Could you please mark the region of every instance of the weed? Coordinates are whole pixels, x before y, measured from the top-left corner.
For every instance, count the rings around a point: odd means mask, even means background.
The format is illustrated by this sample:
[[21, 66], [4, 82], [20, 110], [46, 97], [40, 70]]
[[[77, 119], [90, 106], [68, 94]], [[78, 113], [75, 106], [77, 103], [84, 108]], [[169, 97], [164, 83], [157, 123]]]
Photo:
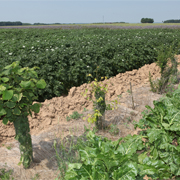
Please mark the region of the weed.
[[127, 122], [131, 122], [131, 117], [130, 117], [125, 118], [129, 121]]
[[106, 110], [112, 110], [111, 105], [109, 104], [106, 105]]
[[129, 124], [127, 123], [122, 123], [128, 128], [129, 128]]
[[111, 124], [110, 127], [109, 133], [112, 135], [118, 135], [118, 134], [120, 131], [118, 127], [116, 126], [118, 125]]
[[80, 114], [76, 111], [74, 111], [72, 115], [66, 117], [66, 120], [69, 121], [72, 119], [78, 119], [82, 116], [84, 115], [82, 114]]
[[12, 147], [9, 146], [5, 147], [9, 150], [11, 150]]
[[128, 88], [127, 92], [130, 94], [131, 94], [131, 92]]
[[31, 178], [31, 180], [35, 180], [39, 178], [41, 176], [38, 174], [36, 174], [34, 178]]
[[[158, 59], [156, 63], [160, 68], [161, 78], [154, 81], [152, 81], [151, 73], [149, 71], [149, 80], [151, 88], [152, 93], [153, 92], [163, 94], [161, 93], [166, 93], [170, 92], [170, 94], [173, 90], [173, 86], [172, 84], [178, 83], [178, 71], [177, 69], [178, 63], [173, 53], [172, 48], [168, 49], [163, 47], [162, 46], [160, 50], [159, 50], [157, 59]], [[171, 66], [168, 66], [168, 62], [171, 62]]]
[[84, 112], [88, 111], [88, 109], [84, 108], [83, 111]]
[[[0, 179], [3, 180], [10, 180], [10, 175], [12, 174], [13, 170], [10, 170], [6, 172], [5, 168], [1, 169], [0, 170]], [[11, 180], [14, 180], [13, 176]]]
[[117, 95], [118, 98], [121, 98], [123, 96], [121, 95]]
[[[75, 163], [79, 162], [80, 157], [78, 152], [77, 150], [81, 143], [82, 144], [83, 144], [82, 140], [79, 136], [77, 139], [76, 144], [75, 142], [75, 138], [72, 134], [62, 139], [60, 135], [61, 142], [60, 140], [59, 144], [60, 142], [59, 146], [56, 140], [54, 140], [53, 148], [54, 147], [56, 153], [55, 157], [56, 157], [60, 173], [56, 179], [54, 180], [63, 179], [64, 179], [65, 174], [68, 168], [68, 164], [71, 163]], [[58, 151], [57, 148], [57, 144], [58, 146]]]

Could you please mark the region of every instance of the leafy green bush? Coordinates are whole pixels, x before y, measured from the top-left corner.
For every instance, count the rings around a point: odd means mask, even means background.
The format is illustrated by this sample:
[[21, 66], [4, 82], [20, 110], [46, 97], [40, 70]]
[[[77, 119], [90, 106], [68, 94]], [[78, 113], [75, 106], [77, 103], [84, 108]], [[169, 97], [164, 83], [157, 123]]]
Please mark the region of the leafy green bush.
[[0, 117], [5, 125], [9, 122], [7, 121], [13, 122], [15, 129], [16, 134], [15, 139], [19, 141], [20, 147], [19, 145], [21, 156], [20, 160], [23, 164], [24, 168], [28, 168], [33, 160], [33, 153], [32, 144], [29, 125], [28, 119], [27, 115], [32, 115], [32, 111], [38, 113], [40, 109], [41, 105], [40, 103], [33, 103], [33, 101], [37, 99], [37, 88], [41, 89], [45, 88], [46, 84], [43, 79], [39, 80], [37, 74], [35, 70], [37, 68], [29, 68], [27, 67], [21, 68], [18, 61], [11, 64], [7, 66], [1, 70], [0, 75]]
[[118, 125], [115, 125], [111, 124], [110, 126], [109, 133], [113, 135], [115, 135], [119, 134], [119, 130], [120, 131], [118, 127], [116, 126]]
[[66, 120], [69, 121], [72, 119], [78, 119], [84, 114], [80, 114], [76, 111], [74, 111], [72, 115], [66, 117]]
[[[149, 74], [149, 78], [151, 89], [151, 91], [156, 92], [161, 94], [167, 91], [167, 88], [173, 84], [178, 82], [178, 77], [177, 79], [178, 72], [178, 68], [177, 70], [178, 63], [174, 53], [171, 47], [169, 48], [162, 46], [160, 50], [158, 51], [158, 55], [156, 64], [160, 67], [160, 71], [161, 75], [160, 79], [154, 81], [154, 82], [152, 81], [150, 71]], [[168, 65], [168, 62], [172, 63], [170, 64], [172, 65]]]

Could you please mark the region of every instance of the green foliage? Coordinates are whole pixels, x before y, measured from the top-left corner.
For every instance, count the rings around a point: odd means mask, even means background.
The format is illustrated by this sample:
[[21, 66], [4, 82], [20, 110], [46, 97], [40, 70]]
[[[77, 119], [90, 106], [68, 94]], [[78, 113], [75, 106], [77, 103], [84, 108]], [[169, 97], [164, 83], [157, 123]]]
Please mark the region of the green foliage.
[[110, 104], [107, 104], [106, 106], [106, 110], [112, 110], [112, 108]]
[[7, 172], [6, 172], [5, 168], [1, 169], [0, 170], [0, 179], [3, 180], [12, 180], [15, 178], [10, 179], [10, 175], [11, 175], [13, 170], [11, 170]]
[[33, 101], [37, 99], [37, 90], [38, 88], [42, 89], [45, 88], [46, 84], [44, 80], [38, 80], [37, 74], [35, 70], [37, 68], [29, 68], [27, 67], [21, 68], [18, 61], [11, 64], [5, 67], [2, 70], [0, 74], [0, 118], [2, 118], [4, 124], [8, 124], [8, 121], [13, 122], [15, 128], [16, 134], [15, 139], [19, 141], [20, 145], [20, 149], [21, 155], [20, 163], [23, 163], [24, 168], [29, 168], [30, 164], [33, 159], [31, 135], [28, 133], [30, 132], [28, 119], [27, 116], [32, 115], [32, 111], [38, 113], [40, 109], [41, 105], [40, 103], [33, 103]]
[[81, 145], [83, 144], [83, 138], [86, 138], [83, 135], [78, 137], [77, 139], [71, 134], [69, 137], [67, 136], [62, 139], [60, 136], [61, 141], [59, 142], [58, 143], [55, 139], [54, 142], [53, 146], [54, 148], [56, 153], [55, 157], [57, 158], [58, 167], [60, 171], [60, 173], [56, 179], [54, 180], [64, 179], [65, 174], [68, 168], [68, 164], [71, 163], [80, 162], [80, 159], [79, 154], [77, 150], [78, 150], [78, 144]]
[[151, 18], [142, 18], [141, 21], [141, 23], [153, 23], [155, 21]]
[[36, 174], [34, 178], [31, 178], [31, 180], [36, 180], [41, 176], [38, 174]]
[[[169, 49], [163, 46], [160, 49], [159, 48], [157, 60], [158, 59], [156, 63], [160, 68], [161, 78], [153, 82], [151, 76], [150, 71], [149, 74], [149, 78], [151, 89], [151, 91], [159, 93], [163, 93], [170, 89], [173, 89], [169, 86], [172, 86], [172, 84], [174, 84], [178, 82], [178, 77], [177, 79], [178, 72], [177, 74], [178, 70], [177, 69], [178, 63], [176, 59], [176, 57], [174, 57], [174, 54], [172, 48], [169, 48]], [[168, 62], [172, 63], [170, 64], [172, 65], [168, 65]], [[171, 85], [169, 85], [170, 83]], [[168, 88], [169, 87], [171, 88]]]
[[[97, 81], [96, 77], [95, 80], [95, 81], [91, 83], [92, 91], [94, 94], [96, 100], [94, 101], [91, 97], [91, 99], [89, 97], [86, 99], [90, 100], [89, 99], [92, 100], [93, 102], [93, 106], [94, 114], [92, 115], [89, 114], [88, 122], [95, 123], [97, 129], [103, 129], [104, 119], [104, 115], [106, 108], [105, 98], [105, 94], [107, 91], [107, 85], [106, 87], [102, 86], [102, 83]], [[88, 90], [87, 88], [84, 96], [85, 96]], [[90, 74], [87, 76], [92, 77], [92, 75]], [[97, 67], [97, 71], [98, 69], [100, 67]], [[103, 77], [100, 78], [103, 79]], [[97, 75], [96, 76], [97, 78]]]
[[80, 114], [76, 111], [74, 111], [72, 115], [66, 117], [66, 120], [69, 121], [72, 119], [78, 119], [84, 114]]
[[118, 125], [111, 124], [110, 126], [109, 133], [113, 135], [118, 135], [120, 130], [119, 129], [117, 126]]
[[166, 20], [162, 22], [164, 23], [180, 23], [180, 19], [169, 19], [171, 20]]
[[83, 111], [84, 112], [88, 111], [88, 109], [84, 108]]
[[[95, 82], [94, 80], [91, 84], [92, 89], [91, 93], [93, 94], [94, 92], [95, 100], [93, 100], [94, 99], [88, 97], [87, 99], [90, 100], [92, 100], [93, 103], [93, 107], [94, 113], [92, 115], [88, 114], [88, 122], [95, 123], [96, 127], [98, 130], [106, 128], [104, 123], [105, 119], [104, 114], [105, 116], [105, 110], [114, 110], [114, 108], [117, 108], [118, 101], [116, 100], [112, 101], [111, 103], [107, 105], [105, 101], [105, 93], [106, 95], [108, 85], [105, 86], [104, 87], [102, 82], [98, 82], [97, 79], [98, 78], [95, 78]], [[88, 89], [86, 89], [84, 96], [86, 96]], [[90, 74], [87, 76], [92, 77], [92, 75]], [[97, 67], [96, 73], [97, 71], [99, 67]], [[98, 74], [96, 74], [96, 77], [98, 77]], [[102, 76], [101, 79], [101, 80], [104, 79]], [[108, 78], [106, 77], [105, 77], [106, 80]], [[85, 119], [85, 118], [86, 117], [82, 118]]]
[[70, 88], [79, 86], [84, 83], [88, 83], [89, 79], [86, 75], [91, 73], [93, 80], [96, 76], [96, 67], [99, 66], [99, 77], [107, 76], [109, 78], [118, 74], [135, 69], [138, 69], [144, 65], [157, 61], [157, 47], [163, 44], [166, 46], [170, 46], [174, 42], [174, 49], [180, 41], [180, 31], [177, 29], [140, 29], [142, 30], [134, 29], [109, 30], [103, 29], [84, 28], [80, 29], [72, 29], [68, 30], [56, 29], [0, 29], [0, 67], [10, 64], [15, 61], [19, 60], [22, 67], [32, 67], [36, 66], [41, 67], [37, 71], [38, 76], [47, 82], [46, 88], [38, 91], [38, 101], [43, 101], [50, 98], [60, 96], [63, 94], [67, 94]]
[[172, 177], [180, 177], [180, 155], [179, 157], [180, 149], [180, 125], [179, 121], [180, 117], [180, 84], [177, 89], [171, 95], [167, 95], [158, 101], [154, 101], [154, 109], [149, 106], [145, 106], [149, 111], [143, 111], [143, 118], [139, 122], [135, 124], [135, 128], [140, 127], [142, 130], [139, 135], [129, 135], [124, 138], [121, 138], [114, 142], [105, 138], [95, 135], [94, 132], [90, 131], [86, 134], [87, 140], [84, 144], [79, 144], [79, 151], [81, 159], [81, 163], [70, 163], [67, 171], [65, 177], [66, 180], [91, 179], [101, 179], [105, 180], [116, 179], [142, 179], [146, 175], [154, 179], [172, 179]]
[[16, 26], [23, 25], [23, 23], [19, 21], [14, 22], [6, 21], [1, 21], [0, 24], [0, 26]]

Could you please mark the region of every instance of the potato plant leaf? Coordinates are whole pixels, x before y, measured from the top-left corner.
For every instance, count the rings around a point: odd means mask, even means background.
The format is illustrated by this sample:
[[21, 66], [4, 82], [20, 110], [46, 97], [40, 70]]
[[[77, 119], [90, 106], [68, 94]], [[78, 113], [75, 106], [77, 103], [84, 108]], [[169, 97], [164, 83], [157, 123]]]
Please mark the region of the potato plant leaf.
[[6, 104], [5, 105], [9, 108], [14, 108], [16, 104], [16, 103], [9, 101], [4, 103]]
[[41, 106], [43, 106], [39, 103], [36, 103], [34, 104], [30, 107], [32, 111], [36, 112], [34, 113], [39, 113], [40, 109]]
[[6, 114], [8, 112], [4, 111], [6, 110], [2, 108], [1, 110], [0, 108], [0, 117]]
[[40, 89], [44, 89], [46, 86], [46, 82], [42, 79], [38, 81], [36, 85], [36, 87]]
[[7, 125], [5, 124], [7, 124], [9, 119], [6, 117], [4, 117], [3, 120], [3, 124]]
[[8, 82], [9, 80], [9, 78], [4, 77], [0, 79], [4, 82]]
[[29, 89], [31, 87], [31, 83], [33, 83], [29, 80], [30, 81], [21, 81], [20, 86], [25, 89]]
[[17, 107], [16, 106], [13, 110], [13, 114], [16, 115], [20, 115], [21, 113], [20, 109]]
[[2, 96], [3, 100], [10, 100], [13, 96], [13, 90], [5, 90], [4, 92], [3, 90], [3, 95]]

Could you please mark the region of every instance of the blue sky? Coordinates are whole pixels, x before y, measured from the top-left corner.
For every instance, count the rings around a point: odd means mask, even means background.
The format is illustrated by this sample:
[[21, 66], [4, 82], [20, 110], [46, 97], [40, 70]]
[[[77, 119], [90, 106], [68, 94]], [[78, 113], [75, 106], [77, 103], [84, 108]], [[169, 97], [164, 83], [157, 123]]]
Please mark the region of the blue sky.
[[24, 23], [35, 23], [39, 22], [44, 23], [90, 23], [105, 22], [119, 22], [140, 23], [141, 18], [153, 18], [155, 22], [161, 22], [165, 20], [172, 19], [180, 19], [180, 0], [169, 1], [163, 0], [156, 1], [154, 0], [150, 1], [146, 0], [139, 1], [133, 0], [128, 0], [124, 1], [120, 0], [116, 0], [112, 1], [108, 0], [90, 0], [92, 1], [84, 0], [77, 1], [75, 0], [45, 0], [38, 0], [40, 1], [32, 0], [31, 1], [27, 0], [20, 1], [14, 0], [0, 0], [0, 21], [20, 21]]

